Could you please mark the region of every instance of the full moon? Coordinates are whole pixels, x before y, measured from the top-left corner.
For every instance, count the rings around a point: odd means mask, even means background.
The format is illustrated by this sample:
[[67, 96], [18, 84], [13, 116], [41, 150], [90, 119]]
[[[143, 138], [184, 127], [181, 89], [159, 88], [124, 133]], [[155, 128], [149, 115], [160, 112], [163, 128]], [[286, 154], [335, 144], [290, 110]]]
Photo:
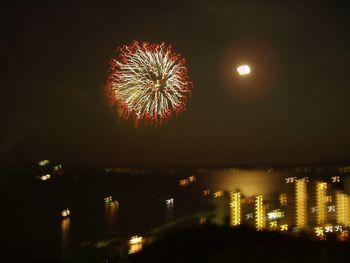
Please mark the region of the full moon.
[[246, 75], [250, 74], [251, 70], [249, 65], [242, 65], [237, 67], [237, 71], [239, 75]]

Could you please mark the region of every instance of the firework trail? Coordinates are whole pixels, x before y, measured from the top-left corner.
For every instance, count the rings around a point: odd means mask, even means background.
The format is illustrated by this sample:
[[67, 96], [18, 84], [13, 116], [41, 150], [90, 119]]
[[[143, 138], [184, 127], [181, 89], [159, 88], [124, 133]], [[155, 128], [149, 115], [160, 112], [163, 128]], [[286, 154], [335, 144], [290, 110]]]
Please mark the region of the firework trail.
[[146, 42], [140, 42], [135, 41], [129, 46], [124, 46], [118, 49], [119, 55], [118, 59], [110, 59], [110, 73], [107, 85], [107, 96], [109, 97], [111, 105], [117, 105], [117, 111], [122, 113], [125, 119], [133, 117], [136, 128], [142, 120], [148, 123], [161, 125], [175, 113], [177, 114], [183, 112], [188, 98], [191, 94], [190, 87], [191, 83], [188, 77], [184, 59], [178, 54], [172, 53], [171, 46], [167, 46], [163, 43], [159, 44], [153, 44]]

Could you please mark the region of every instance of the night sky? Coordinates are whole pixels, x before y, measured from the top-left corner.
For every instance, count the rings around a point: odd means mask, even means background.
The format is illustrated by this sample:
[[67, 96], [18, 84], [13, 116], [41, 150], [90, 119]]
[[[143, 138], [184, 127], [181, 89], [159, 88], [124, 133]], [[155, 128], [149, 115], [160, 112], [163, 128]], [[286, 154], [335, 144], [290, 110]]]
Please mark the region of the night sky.
[[[17, 2], [1, 6], [2, 48], [0, 163], [31, 162], [46, 159], [75, 164], [105, 164], [125, 166], [141, 165], [154, 166], [171, 165], [215, 166], [220, 165], [309, 162], [336, 160], [350, 160], [350, 80], [349, 76], [350, 60], [349, 8], [334, 1], [275, 1], [206, 1], [88, 1], [62, 4], [65, 1], [30, 1], [30, 5]], [[159, 128], [143, 125], [135, 129], [132, 122], [121, 119], [109, 105], [104, 92], [111, 57], [115, 57], [117, 47], [130, 44], [133, 40], [168, 43], [186, 59], [190, 78], [193, 82], [193, 91], [185, 112]], [[250, 77], [242, 79], [235, 74], [235, 66], [243, 62], [250, 63], [254, 71]]]

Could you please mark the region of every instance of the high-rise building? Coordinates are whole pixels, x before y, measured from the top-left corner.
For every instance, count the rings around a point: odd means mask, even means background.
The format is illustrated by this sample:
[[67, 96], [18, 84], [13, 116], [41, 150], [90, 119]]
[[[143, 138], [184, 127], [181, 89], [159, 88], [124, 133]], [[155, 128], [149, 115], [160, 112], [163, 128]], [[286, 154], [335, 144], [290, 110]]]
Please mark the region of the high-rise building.
[[327, 220], [327, 184], [326, 182], [318, 181], [316, 183], [316, 221], [317, 225], [322, 225], [326, 224]]
[[350, 197], [346, 194], [343, 193], [339, 191], [337, 192], [336, 193], [336, 218], [337, 224], [339, 224], [345, 226], [350, 226]]
[[266, 225], [266, 221], [265, 208], [263, 202], [263, 196], [261, 195], [259, 195], [255, 197], [255, 221], [256, 229], [259, 231], [264, 229]]
[[232, 192], [234, 191], [230, 192], [230, 203], [229, 201], [230, 209], [230, 225], [233, 226], [239, 226], [241, 223], [241, 196], [240, 192]]
[[305, 229], [307, 225], [307, 183], [305, 179], [297, 179], [295, 182], [295, 206], [296, 212], [295, 210], [296, 216], [296, 227], [299, 229]]

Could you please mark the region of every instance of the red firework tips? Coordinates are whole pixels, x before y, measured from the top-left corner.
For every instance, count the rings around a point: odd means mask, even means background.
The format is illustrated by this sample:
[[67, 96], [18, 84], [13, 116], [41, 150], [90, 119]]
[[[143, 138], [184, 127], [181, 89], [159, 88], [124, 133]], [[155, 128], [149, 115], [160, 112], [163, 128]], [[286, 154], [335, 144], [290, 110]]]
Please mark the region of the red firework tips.
[[111, 104], [116, 105], [117, 111], [121, 113], [125, 119], [133, 118], [135, 127], [136, 127], [142, 122], [153, 124], [162, 124], [172, 117], [173, 113], [182, 113], [185, 109], [186, 104], [188, 99], [191, 95], [190, 85], [192, 85], [187, 74], [187, 69], [185, 65], [185, 60], [178, 54], [173, 53], [171, 46], [167, 46], [164, 42], [160, 44], [153, 44], [146, 42], [140, 42], [135, 41], [129, 46], [124, 46], [118, 49], [118, 60], [114, 59], [110, 59], [110, 75], [109, 75], [106, 89], [107, 95]]

